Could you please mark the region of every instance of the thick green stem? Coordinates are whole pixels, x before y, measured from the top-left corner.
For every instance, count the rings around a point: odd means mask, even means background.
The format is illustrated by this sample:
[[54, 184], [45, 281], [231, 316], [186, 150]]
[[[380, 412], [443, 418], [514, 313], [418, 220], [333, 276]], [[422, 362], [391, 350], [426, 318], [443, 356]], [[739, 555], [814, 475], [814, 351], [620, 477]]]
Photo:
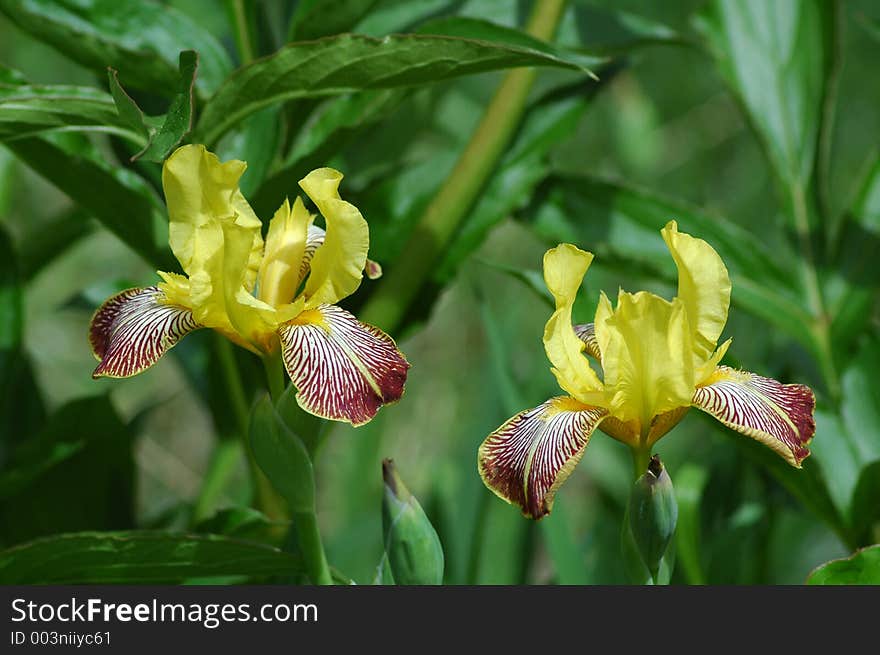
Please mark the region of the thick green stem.
[[247, 64], [255, 59], [255, 52], [253, 34], [251, 26], [251, 22], [248, 15], [244, 0], [226, 0], [227, 10], [234, 28], [233, 34], [242, 64]]
[[293, 518], [293, 526], [296, 531], [298, 544], [309, 576], [313, 584], [320, 585], [332, 585], [333, 581], [323, 547], [315, 512], [297, 512]]
[[[399, 325], [407, 309], [436, 265], [482, 189], [511, 139], [525, 111], [527, 98], [535, 77], [535, 69], [515, 69], [506, 74], [453, 170], [423, 214], [403, 250], [403, 255], [388, 273], [360, 314], [362, 320], [380, 325], [387, 330], [393, 330]], [[566, 0], [537, 0], [526, 28], [531, 35], [544, 40], [552, 39], [566, 4]]]
[[651, 449], [643, 444], [631, 448], [631, 452], [633, 457], [634, 471], [634, 480], [638, 480], [648, 469], [651, 457]]

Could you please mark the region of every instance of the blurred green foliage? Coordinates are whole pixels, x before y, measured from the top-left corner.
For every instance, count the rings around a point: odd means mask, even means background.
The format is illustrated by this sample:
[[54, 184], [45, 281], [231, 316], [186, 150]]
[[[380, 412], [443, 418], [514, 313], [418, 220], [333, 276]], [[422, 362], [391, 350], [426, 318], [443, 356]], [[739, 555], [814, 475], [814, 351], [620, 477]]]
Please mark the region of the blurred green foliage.
[[[629, 454], [621, 444], [597, 434], [547, 519], [532, 524], [485, 489], [475, 469], [476, 449], [485, 436], [513, 413], [543, 401], [556, 390], [539, 340], [549, 311], [538, 272], [545, 249], [565, 239], [597, 254], [574, 319], [589, 322], [600, 289], [648, 289], [671, 298], [676, 277], [658, 231], [669, 218], [714, 246], [731, 270], [733, 306], [725, 335], [735, 338], [736, 366], [817, 390], [817, 432], [803, 470], [791, 469], [773, 453], [697, 413], [658, 445], [680, 504], [673, 583], [802, 583], [819, 564], [880, 540], [880, 394], [872, 376], [880, 367], [880, 123], [880, 87], [871, 82], [880, 42], [878, 5], [867, 0], [570, 1], [551, 44], [522, 32], [533, 3], [489, 0], [350, 0], [338, 12], [323, 0], [0, 2], [0, 548], [0, 582], [299, 580], [307, 568], [285, 537], [286, 521], [248, 508], [255, 491], [237, 435], [247, 432], [247, 412], [266, 392], [259, 361], [207, 334], [195, 333], [148, 373], [126, 381], [93, 381], [86, 331], [92, 310], [112, 291], [153, 282], [154, 269], [177, 270], [169, 253], [158, 162], [180, 141], [206, 140], [220, 155], [249, 161], [242, 188], [264, 221], [309, 169], [328, 164], [346, 173], [345, 191], [371, 224], [371, 256], [391, 275], [400, 261], [421, 256], [410, 240], [424, 211], [454, 168], [508, 67], [540, 65], [512, 138], [500, 153], [479, 193], [397, 326], [386, 325], [412, 364], [404, 399], [362, 428], [333, 424], [318, 439], [314, 422], [295, 426], [314, 461], [317, 513], [335, 581], [383, 579], [382, 458], [392, 457], [440, 536], [447, 583], [616, 583], [626, 581], [619, 532], [631, 483]], [[810, 582], [869, 581], [877, 547], [813, 573]], [[352, 311], [367, 305], [382, 281], [367, 281], [347, 303]], [[180, 53], [199, 52], [193, 93], [191, 67]]]

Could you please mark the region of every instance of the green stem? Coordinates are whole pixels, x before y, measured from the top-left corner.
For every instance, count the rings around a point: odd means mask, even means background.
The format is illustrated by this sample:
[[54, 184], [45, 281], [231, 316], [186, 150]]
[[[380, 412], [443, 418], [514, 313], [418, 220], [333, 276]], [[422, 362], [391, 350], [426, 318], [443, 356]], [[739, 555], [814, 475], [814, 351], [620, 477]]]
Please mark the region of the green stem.
[[[535, 69], [515, 69], [506, 74], [453, 170], [425, 211], [402, 251], [403, 255], [385, 277], [359, 316], [365, 322], [378, 324], [387, 330], [394, 330], [401, 322], [407, 309], [436, 265], [490, 176], [518, 126], [525, 111], [527, 98], [535, 77]], [[566, 0], [537, 0], [526, 28], [529, 34], [543, 40], [551, 40], [565, 8]]]
[[651, 458], [651, 449], [643, 443], [637, 446], [631, 447], [634, 467], [634, 480], [638, 480], [643, 475], [647, 472], [649, 463]]
[[227, 0], [227, 10], [231, 17], [234, 29], [234, 37], [237, 49], [243, 65], [247, 64], [255, 59], [255, 52], [250, 21], [243, 0]]
[[309, 576], [313, 584], [320, 585], [332, 585], [333, 581], [323, 547], [315, 512], [296, 512], [293, 518], [293, 526], [296, 531], [299, 546]]

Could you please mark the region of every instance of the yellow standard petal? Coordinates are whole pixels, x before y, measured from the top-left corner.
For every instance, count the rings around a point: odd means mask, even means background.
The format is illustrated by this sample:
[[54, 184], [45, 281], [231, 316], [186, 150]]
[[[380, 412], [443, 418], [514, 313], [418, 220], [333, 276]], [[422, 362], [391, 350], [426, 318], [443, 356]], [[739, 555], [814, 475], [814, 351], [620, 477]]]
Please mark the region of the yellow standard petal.
[[[239, 189], [238, 183], [247, 166], [244, 162], [236, 160], [221, 163], [215, 154], [208, 151], [201, 145], [188, 145], [177, 149], [166, 161], [163, 167], [162, 180], [170, 221], [170, 243], [172, 250], [189, 277], [210, 274], [207, 269], [223, 248], [222, 223], [233, 223], [247, 231], [250, 241], [249, 251], [244, 270], [245, 288], [253, 289], [262, 253], [261, 224]], [[212, 280], [212, 286], [219, 286], [219, 280]]]
[[259, 272], [257, 289], [259, 299], [274, 307], [290, 302], [296, 294], [299, 285], [301, 268], [305, 253], [309, 228], [314, 217], [306, 209], [301, 199], [296, 198], [292, 210], [287, 199], [275, 214], [269, 225], [265, 247], [265, 252]]
[[600, 304], [595, 330], [602, 352], [605, 390], [609, 397], [612, 416], [624, 423], [636, 422], [645, 438], [654, 417], [677, 408], [690, 406], [694, 390], [694, 369], [692, 365], [692, 343], [685, 305], [679, 298], [670, 302], [646, 291], [632, 294], [621, 291], [613, 315], [606, 317], [607, 308]]
[[593, 259], [593, 255], [570, 244], [561, 244], [545, 253], [543, 262], [545, 283], [555, 300], [556, 309], [546, 324], [543, 339], [546, 353], [560, 387], [576, 399], [586, 404], [597, 405], [603, 402], [602, 384], [583, 353], [586, 345], [576, 334], [572, 325], [572, 308], [583, 278]]
[[683, 302], [687, 312], [692, 338], [694, 354], [694, 365], [698, 366], [710, 358], [726, 323], [731, 293], [731, 284], [727, 269], [717, 252], [707, 242], [678, 231], [676, 221], [671, 221], [662, 229], [662, 235], [675, 261], [678, 271], [678, 296]]
[[306, 308], [312, 309], [324, 304], [332, 304], [352, 294], [360, 285], [369, 247], [369, 230], [366, 222], [357, 207], [339, 198], [338, 187], [343, 177], [340, 172], [329, 168], [323, 168], [310, 172], [299, 184], [324, 217], [326, 224], [326, 234], [323, 244], [317, 249], [311, 262], [310, 274], [305, 286]]

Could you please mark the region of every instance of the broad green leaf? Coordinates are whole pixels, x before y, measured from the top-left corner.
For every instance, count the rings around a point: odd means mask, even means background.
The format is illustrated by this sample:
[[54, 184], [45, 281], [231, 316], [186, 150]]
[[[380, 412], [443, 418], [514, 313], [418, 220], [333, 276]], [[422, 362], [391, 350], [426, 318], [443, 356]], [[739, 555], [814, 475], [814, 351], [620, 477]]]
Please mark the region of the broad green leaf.
[[593, 252], [601, 262], [629, 267], [635, 264], [675, 280], [675, 266], [658, 231], [670, 220], [676, 219], [681, 230], [705, 240], [719, 253], [729, 270], [733, 286], [732, 303], [776, 326], [809, 348], [814, 348], [814, 339], [808, 327], [810, 320], [797, 291], [792, 287], [790, 271], [795, 265], [787, 252], [770, 252], [758, 238], [735, 224], [680, 202], [665, 199], [649, 192], [626, 185], [585, 176], [558, 176], [548, 188], [549, 202], [533, 217], [538, 234], [553, 244], [567, 240]]
[[200, 56], [200, 74], [195, 86], [203, 97], [212, 93], [232, 70], [232, 65], [226, 52], [213, 36], [180, 12], [170, 7], [147, 0], [0, 0], [0, 11], [22, 29], [72, 59], [102, 74], [108, 66], [119, 70], [123, 85], [171, 96], [176, 92], [178, 76], [178, 53], [184, 50], [197, 50]]
[[586, 71], [599, 66], [605, 62], [604, 58], [563, 49], [534, 37], [523, 31], [497, 24], [487, 20], [457, 16], [453, 16], [431, 20], [422, 24], [415, 30], [415, 33], [445, 36], [521, 48], [544, 54], [558, 59], [577, 63]]
[[224, 84], [206, 105], [196, 130], [195, 141], [211, 144], [239, 121], [263, 107], [297, 98], [344, 94], [366, 89], [387, 89], [422, 85], [473, 73], [523, 66], [552, 66], [587, 71], [580, 62], [551, 55], [528, 48], [441, 36], [421, 35], [395, 35], [380, 39], [356, 35], [345, 34], [309, 42], [290, 44], [276, 53], [239, 69]]
[[703, 35], [722, 75], [741, 102], [766, 151], [769, 160], [785, 191], [790, 211], [799, 232], [808, 229], [811, 178], [814, 169], [823, 116], [823, 104], [833, 59], [835, 19], [833, 2], [825, 0], [778, 0], [774, 2], [759, 0], [714, 0], [698, 15], [696, 26]]
[[329, 430], [329, 422], [307, 412], [301, 408], [296, 400], [297, 392], [293, 384], [289, 384], [277, 402], [276, 407], [277, 412], [282, 422], [293, 434], [297, 435], [313, 458], [323, 438]]
[[807, 580], [807, 584], [814, 585], [880, 585], [880, 545], [874, 545], [861, 549], [848, 558], [829, 561], [812, 571]]
[[65, 86], [38, 86], [22, 84], [7, 85], [0, 83], [0, 140], [4, 141], [32, 136], [44, 131], [59, 130], [66, 131], [71, 130], [107, 132], [124, 138], [137, 145], [144, 144], [141, 135], [132, 129], [116, 113], [112, 97], [103, 91], [87, 87]]
[[171, 258], [164, 243], [165, 239], [156, 233], [164, 222], [164, 211], [155, 194], [143, 179], [130, 171], [108, 164], [82, 135], [70, 134], [51, 135], [58, 138], [40, 137], [17, 139], [6, 144], [14, 154], [36, 172], [60, 189], [84, 210], [93, 216], [148, 262], [163, 270], [176, 270], [176, 265]]
[[262, 577], [303, 573], [299, 557], [265, 545], [216, 535], [181, 534], [153, 531], [129, 531], [125, 532], [87, 532], [59, 535], [30, 542], [0, 552], [0, 581], [4, 584], [163, 584], [179, 583], [189, 578], [206, 578], [226, 576]]
[[822, 464], [822, 470], [831, 472], [825, 479], [829, 493], [841, 515], [846, 515], [850, 506], [854, 490], [859, 476], [859, 472], [864, 464], [860, 459], [856, 443], [845, 426], [840, 415], [820, 408], [815, 412], [816, 432], [814, 439], [810, 442], [811, 457]]
[[315, 39], [323, 36], [347, 32], [379, 2], [379, 0], [337, 0], [330, 2], [323, 0], [302, 0], [296, 4], [288, 30], [288, 41], [295, 41]]
[[166, 114], [161, 117], [146, 117], [137, 105], [119, 84], [117, 71], [109, 69], [108, 73], [111, 92], [120, 119], [147, 138], [147, 144], [131, 158], [132, 161], [142, 158], [148, 161], [161, 163], [181, 141], [191, 129], [194, 103], [193, 90], [198, 64], [198, 54], [194, 51], [188, 50], [180, 53], [179, 64], [179, 78], [176, 92]]
[[700, 511], [704, 488], [708, 480], [708, 471], [703, 467], [689, 462], [675, 472], [674, 485], [678, 503], [678, 523], [676, 528], [675, 541], [677, 557], [688, 583], [700, 585], [706, 583], [701, 550], [701, 537], [702, 527]]
[[63, 406], [50, 416], [44, 428], [37, 435], [30, 435], [15, 449], [0, 476], [0, 537], [6, 546], [44, 535], [68, 531], [108, 529], [126, 529], [132, 527], [134, 488], [130, 428], [122, 423], [106, 395], [72, 401]]
[[250, 420], [249, 437], [255, 460], [274, 486], [284, 498], [293, 513], [314, 512], [314, 477], [312, 465], [307, 449], [299, 437], [285, 425], [268, 396], [263, 396], [252, 409]]

